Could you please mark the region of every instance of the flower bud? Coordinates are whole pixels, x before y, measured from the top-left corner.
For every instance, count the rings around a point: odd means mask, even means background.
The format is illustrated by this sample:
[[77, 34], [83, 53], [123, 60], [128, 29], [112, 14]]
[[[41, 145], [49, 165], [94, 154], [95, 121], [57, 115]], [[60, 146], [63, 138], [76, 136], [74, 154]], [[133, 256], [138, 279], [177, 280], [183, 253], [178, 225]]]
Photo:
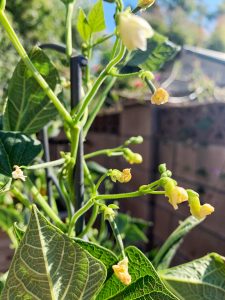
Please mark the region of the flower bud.
[[26, 181], [26, 177], [28, 177], [24, 175], [22, 170], [21, 170], [19, 166], [15, 165], [14, 167], [15, 169], [12, 173], [12, 178], [16, 180], [19, 179], [23, 181]]
[[127, 161], [128, 162], [131, 164], [141, 164], [143, 162], [143, 158], [142, 157], [139, 153], [135, 153], [129, 149], [127, 148], [125, 149], [124, 150], [124, 157]]
[[168, 102], [169, 98], [169, 94], [166, 90], [162, 88], [158, 88], [154, 93], [151, 98], [151, 103], [153, 104], [160, 105]]
[[154, 4], [155, 0], [139, 0], [138, 3], [138, 7], [145, 9], [149, 7]]
[[118, 25], [118, 33], [123, 43], [126, 47], [128, 50], [132, 50], [139, 49], [143, 51], [147, 51], [147, 39], [152, 37], [154, 33], [153, 29], [151, 27], [147, 21], [142, 18], [131, 13], [127, 11], [126, 11], [119, 14]]
[[116, 169], [111, 170], [109, 175], [110, 175], [112, 181], [114, 182], [119, 181], [121, 183], [126, 183], [130, 181], [132, 177], [130, 170], [132, 170], [127, 168], [128, 169], [124, 169], [122, 172]]
[[113, 265], [112, 267], [115, 275], [124, 285], [129, 285], [131, 282], [131, 277], [128, 271], [128, 259], [126, 256], [124, 259], [119, 262], [118, 263], [117, 265]]
[[105, 207], [104, 212], [104, 220], [106, 220], [115, 219], [116, 213], [113, 209], [109, 207]]
[[169, 202], [173, 207], [175, 210], [178, 209], [178, 204], [182, 203], [183, 202], [188, 201], [188, 195], [187, 191], [183, 188], [176, 185], [175, 181], [172, 179], [168, 178], [164, 186], [165, 192], [165, 196], [169, 198]]
[[200, 202], [199, 195], [195, 192], [191, 190], [188, 190], [188, 200], [191, 214], [196, 218], [200, 220], [213, 213], [215, 209], [214, 208], [213, 206], [209, 204], [205, 204], [201, 205]]
[[158, 168], [160, 174], [161, 174], [167, 171], [166, 164], [165, 162], [164, 164], [160, 164]]
[[131, 145], [142, 144], [144, 140], [142, 136], [135, 136], [137, 137], [132, 137], [127, 140], [124, 144], [126, 146]]

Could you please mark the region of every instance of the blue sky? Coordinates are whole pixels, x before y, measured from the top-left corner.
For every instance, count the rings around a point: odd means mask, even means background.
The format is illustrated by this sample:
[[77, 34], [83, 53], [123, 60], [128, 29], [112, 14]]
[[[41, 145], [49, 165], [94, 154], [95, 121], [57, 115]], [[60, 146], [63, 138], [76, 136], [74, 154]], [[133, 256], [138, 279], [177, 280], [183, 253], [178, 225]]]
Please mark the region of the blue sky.
[[[114, 5], [110, 3], [104, 2], [105, 11], [105, 15], [107, 27], [109, 31], [112, 31], [114, 28], [114, 21], [113, 17], [114, 11]], [[221, 1], [222, 0], [202, 0], [203, 4], [204, 2], [206, 6], [207, 5], [210, 11], [214, 11], [215, 9]], [[137, 2], [137, 0], [124, 0], [124, 4], [126, 5], [130, 5], [135, 6]]]

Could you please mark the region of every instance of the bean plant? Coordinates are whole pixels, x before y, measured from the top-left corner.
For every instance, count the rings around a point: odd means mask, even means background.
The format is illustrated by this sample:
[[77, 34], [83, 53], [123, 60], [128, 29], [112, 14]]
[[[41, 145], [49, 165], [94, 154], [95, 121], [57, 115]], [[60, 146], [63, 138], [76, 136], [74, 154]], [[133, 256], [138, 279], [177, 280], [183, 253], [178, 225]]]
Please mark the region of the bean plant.
[[[0, 207], [0, 226], [10, 237], [15, 253], [9, 269], [1, 278], [1, 299], [69, 299], [103, 300], [138, 299], [225, 299], [225, 275], [224, 258], [218, 254], [213, 253], [199, 259], [174, 267], [170, 267], [171, 262], [185, 235], [214, 211], [214, 207], [207, 203], [201, 204], [198, 193], [190, 189], [183, 189], [173, 178], [165, 163], [159, 165], [158, 179], [133, 191], [115, 194], [103, 189], [106, 179], [116, 184], [125, 184], [132, 180], [132, 171], [129, 165], [142, 163], [142, 156], [132, 150], [132, 145], [142, 144], [143, 140], [141, 136], [131, 137], [114, 149], [102, 149], [83, 155], [79, 150], [115, 82], [125, 78], [139, 77], [152, 92], [148, 105], [161, 105], [169, 101], [169, 93], [155, 83], [154, 73], [177, 54], [179, 47], [169, 42], [167, 38], [154, 31], [148, 22], [141, 17], [141, 11], [154, 6], [154, 0], [139, 0], [135, 9], [125, 8], [122, 0], [109, 0], [114, 11], [115, 27], [113, 33], [105, 33], [106, 26], [102, 0], [92, 1], [88, 10], [81, 7], [75, 12], [75, 0], [61, 0], [65, 6], [65, 40], [66, 68], [77, 49], [73, 49], [73, 39], [72, 25], [76, 24], [77, 33], [80, 37], [80, 50], [87, 63], [83, 67], [81, 88], [83, 92], [79, 103], [71, 108], [69, 104], [68, 94], [63, 91], [72, 83], [62, 81], [55, 66], [47, 54], [48, 52], [35, 45], [27, 53], [8, 19], [6, 0], [0, 0], [0, 22], [17, 54], [19, 60], [7, 88], [7, 98], [2, 115], [0, 138], [0, 177], [1, 184]], [[167, 201], [176, 211], [182, 203], [189, 206], [191, 216], [184, 220], [168, 238], [151, 260], [135, 246], [124, 247], [124, 238], [120, 233], [116, 222], [121, 201], [131, 198], [137, 202], [139, 196], [158, 195], [157, 201]], [[58, 153], [58, 159], [49, 162], [43, 159], [43, 146], [39, 139], [41, 130], [54, 123], [54, 120], [60, 120], [61, 128], [69, 144], [69, 151]], [[101, 166], [101, 172], [94, 174], [89, 161], [98, 156], [108, 156], [111, 160], [115, 156], [119, 156], [126, 161], [128, 167], [122, 170], [118, 167], [111, 170]], [[80, 206], [75, 187], [75, 174], [79, 158], [83, 167], [85, 196]], [[105, 48], [112, 44], [110, 57], [106, 65], [102, 66], [100, 72], [92, 70], [91, 63], [96, 60], [95, 52]], [[116, 251], [103, 246], [101, 237], [104, 230], [110, 230], [117, 246]], [[54, 179], [53, 184], [49, 187], [44, 171], [48, 171]], [[60, 198], [67, 213], [62, 213]], [[51, 189], [51, 193], [46, 192], [47, 187]], [[1, 60], [7, 64], [2, 55]]]

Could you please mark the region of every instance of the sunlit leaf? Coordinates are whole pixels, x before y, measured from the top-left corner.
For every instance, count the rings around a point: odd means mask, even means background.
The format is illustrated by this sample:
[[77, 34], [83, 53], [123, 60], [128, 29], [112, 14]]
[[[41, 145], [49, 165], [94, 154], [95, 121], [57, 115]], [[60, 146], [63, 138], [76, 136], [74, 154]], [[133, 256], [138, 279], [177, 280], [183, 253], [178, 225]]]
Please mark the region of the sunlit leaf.
[[224, 258], [214, 252], [208, 255], [201, 258], [182, 265], [165, 270], [160, 271], [160, 277], [169, 285], [167, 286], [177, 293], [179, 299], [186, 300], [200, 300], [225, 299], [225, 263]]
[[118, 280], [114, 274], [107, 280], [99, 294], [96, 300], [136, 300], [143, 300], [147, 299], [158, 300], [178, 300], [165, 286], [157, 274], [154, 268], [150, 262], [141, 251], [136, 248], [132, 246], [127, 248], [125, 252], [129, 260], [129, 272], [132, 278], [132, 282], [130, 286], [125, 286]]
[[[8, 99], [3, 121], [4, 130], [11, 131], [19, 131], [28, 134], [36, 133], [45, 125], [56, 116], [57, 112], [55, 107], [27, 68], [22, 60], [18, 64], [9, 83], [8, 95]], [[29, 54], [31, 60], [36, 68], [49, 84], [50, 88], [54, 90], [59, 80], [58, 72], [44, 52], [36, 46]]]
[[9, 272], [1, 298], [2, 300], [11, 299], [43, 299], [47, 300], [58, 299], [75, 299], [88, 300], [92, 299], [99, 290], [106, 277], [106, 270], [104, 265], [98, 260], [93, 257], [81, 247], [67, 236], [63, 234], [55, 227], [50, 224], [38, 211], [34, 206], [28, 227], [24, 236], [17, 250], [9, 270]]
[[198, 220], [192, 216], [190, 216], [185, 220], [180, 223], [180, 224], [176, 229], [167, 239], [161, 247], [158, 252], [153, 261], [154, 266], [159, 270], [160, 269], [165, 269], [169, 267], [172, 260], [178, 249], [183, 241], [184, 238], [191, 230], [202, 222], [202, 220]]

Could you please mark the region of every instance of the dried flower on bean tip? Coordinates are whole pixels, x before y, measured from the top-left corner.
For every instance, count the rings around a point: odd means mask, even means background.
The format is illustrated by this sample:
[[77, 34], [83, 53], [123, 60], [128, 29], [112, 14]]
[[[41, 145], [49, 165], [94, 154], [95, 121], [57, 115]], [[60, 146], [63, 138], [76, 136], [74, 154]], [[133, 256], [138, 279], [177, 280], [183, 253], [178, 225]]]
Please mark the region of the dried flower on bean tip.
[[12, 168], [16, 169], [12, 172], [12, 178], [16, 180], [21, 179], [19, 180], [25, 181], [27, 176], [24, 175], [23, 172], [19, 166], [16, 165]]
[[122, 172], [116, 169], [113, 169], [109, 171], [109, 176], [110, 176], [112, 181], [114, 182], [119, 181], [121, 183], [126, 183], [130, 181], [132, 177], [131, 173], [131, 169], [127, 168], [122, 171]]
[[154, 104], [159, 105], [167, 103], [169, 99], [169, 94], [166, 90], [162, 88], [158, 88], [154, 93], [151, 98], [151, 103]]
[[111, 204], [107, 206], [108, 205], [103, 204], [100, 209], [104, 216], [104, 220], [110, 220], [115, 219], [116, 215], [116, 211], [114, 211], [119, 209], [119, 206], [115, 204]]
[[128, 271], [128, 259], [126, 256], [124, 259], [119, 262], [118, 263], [117, 265], [113, 265], [113, 268], [112, 266], [115, 276], [125, 285], [129, 285], [131, 282], [131, 276]]

